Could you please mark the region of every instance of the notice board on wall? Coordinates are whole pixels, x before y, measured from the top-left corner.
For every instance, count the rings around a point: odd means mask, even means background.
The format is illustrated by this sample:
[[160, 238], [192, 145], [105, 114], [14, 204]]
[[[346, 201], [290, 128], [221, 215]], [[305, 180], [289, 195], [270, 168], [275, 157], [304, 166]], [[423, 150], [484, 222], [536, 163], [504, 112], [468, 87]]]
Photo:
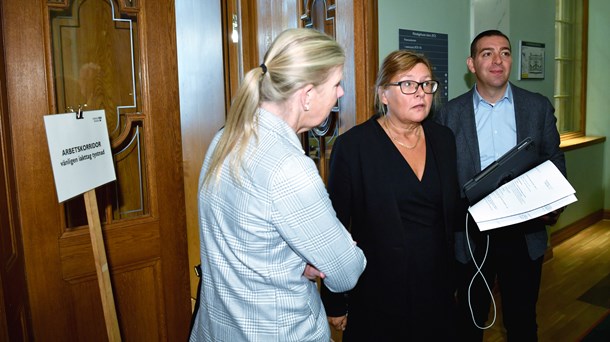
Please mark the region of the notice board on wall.
[[448, 100], [448, 34], [403, 29], [399, 29], [399, 49], [404, 50], [408, 50], [425, 55], [431, 62], [433, 69], [433, 77], [439, 81], [439, 96], [441, 104], [445, 104]]

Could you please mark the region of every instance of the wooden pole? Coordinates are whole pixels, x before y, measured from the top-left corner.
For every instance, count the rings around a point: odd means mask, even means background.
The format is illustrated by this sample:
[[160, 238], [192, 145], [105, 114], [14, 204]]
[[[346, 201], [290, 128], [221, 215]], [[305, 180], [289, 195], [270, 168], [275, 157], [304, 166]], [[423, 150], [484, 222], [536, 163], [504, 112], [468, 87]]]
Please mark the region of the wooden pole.
[[101, 227], [95, 189], [84, 192], [84, 197], [91, 239], [95, 263], [98, 282], [100, 291], [107, 333], [109, 342], [120, 342], [121, 338], [113, 295], [112, 288]]

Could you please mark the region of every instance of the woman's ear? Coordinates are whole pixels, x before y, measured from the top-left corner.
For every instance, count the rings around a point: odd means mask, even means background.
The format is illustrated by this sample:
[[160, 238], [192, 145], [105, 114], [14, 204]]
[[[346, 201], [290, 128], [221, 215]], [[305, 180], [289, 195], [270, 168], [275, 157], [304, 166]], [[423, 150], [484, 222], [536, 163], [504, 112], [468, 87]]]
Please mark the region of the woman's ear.
[[387, 96], [386, 98], [385, 91], [385, 87], [381, 87], [381, 86], [377, 88], [378, 96], [380, 100], [383, 105], [387, 105], [388, 103]]
[[314, 87], [312, 84], [309, 84], [304, 87], [301, 90], [300, 100], [302, 108], [305, 110], [303, 111], [310, 111], [311, 101], [313, 101], [314, 92], [312, 91]]

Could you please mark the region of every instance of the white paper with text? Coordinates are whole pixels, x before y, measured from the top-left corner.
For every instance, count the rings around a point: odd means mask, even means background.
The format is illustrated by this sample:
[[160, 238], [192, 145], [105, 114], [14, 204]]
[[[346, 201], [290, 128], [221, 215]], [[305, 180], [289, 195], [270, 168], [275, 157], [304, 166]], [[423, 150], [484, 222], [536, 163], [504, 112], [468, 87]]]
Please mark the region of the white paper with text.
[[469, 212], [481, 231], [502, 227], [526, 221], [543, 215], [577, 201], [574, 189], [563, 175], [551, 161], [547, 161], [505, 184], [469, 208]]

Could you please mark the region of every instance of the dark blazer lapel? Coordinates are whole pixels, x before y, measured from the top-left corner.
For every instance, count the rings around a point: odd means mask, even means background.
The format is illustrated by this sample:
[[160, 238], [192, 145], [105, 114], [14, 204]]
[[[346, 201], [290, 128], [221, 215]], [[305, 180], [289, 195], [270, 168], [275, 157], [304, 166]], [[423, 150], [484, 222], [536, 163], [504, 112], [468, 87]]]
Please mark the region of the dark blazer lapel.
[[[456, 112], [460, 114], [459, 123], [462, 127], [464, 134], [464, 139], [455, 139], [464, 146], [457, 146], [458, 150], [467, 150], [471, 159], [471, 163], [475, 168], [475, 172], [479, 172], [481, 170], [480, 161], [480, 154], [478, 144], [478, 139], [476, 130], [476, 126], [473, 103], [474, 87], [463, 97], [463, 101], [461, 104], [462, 108]], [[466, 143], [469, 141], [473, 143], [470, 144]]]
[[529, 119], [528, 108], [528, 104], [527, 95], [521, 91], [521, 89], [515, 86], [511, 82], [511, 88], [513, 96], [514, 106], [515, 112], [516, 128], [517, 132], [516, 133], [517, 143], [518, 143], [527, 137], [531, 135], [530, 131], [531, 129], [531, 123]]

